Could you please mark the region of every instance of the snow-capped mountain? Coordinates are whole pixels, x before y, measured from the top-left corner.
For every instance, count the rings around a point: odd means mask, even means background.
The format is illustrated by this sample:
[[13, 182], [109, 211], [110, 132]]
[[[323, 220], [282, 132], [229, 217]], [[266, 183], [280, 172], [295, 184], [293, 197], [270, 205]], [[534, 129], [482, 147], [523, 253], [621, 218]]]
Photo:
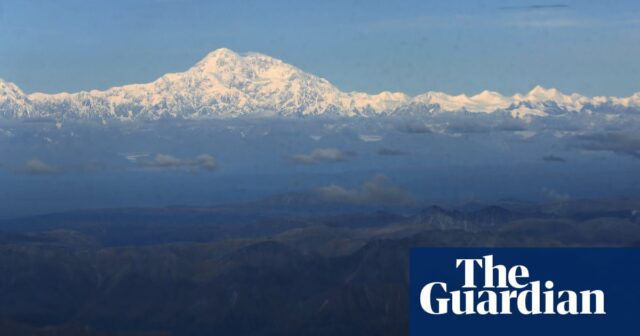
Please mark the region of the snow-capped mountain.
[[32, 103], [24, 92], [14, 84], [6, 81], [0, 80], [0, 115], [4, 115], [8, 117], [19, 118], [32, 116]]
[[625, 98], [611, 97], [587, 97], [576, 94], [566, 95], [555, 89], [546, 89], [538, 86], [525, 95], [504, 96], [496, 92], [485, 91], [473, 96], [447, 94], [439, 92], [429, 92], [413, 97], [397, 92], [383, 92], [375, 95], [359, 92], [342, 92], [327, 80], [307, 73], [280, 60], [258, 53], [239, 54], [224, 48], [212, 52], [186, 72], [167, 74], [150, 83], [128, 85], [101, 91], [96, 90], [73, 93], [45, 94], [41, 93], [25, 94], [13, 83], [0, 80], [0, 115], [11, 118], [31, 118], [123, 120], [175, 118], [187, 119], [284, 116], [327, 115], [351, 117], [410, 113], [475, 112], [490, 113], [504, 111], [514, 117], [519, 118], [574, 112], [589, 112], [604, 108], [616, 110], [640, 110], [640, 93]]

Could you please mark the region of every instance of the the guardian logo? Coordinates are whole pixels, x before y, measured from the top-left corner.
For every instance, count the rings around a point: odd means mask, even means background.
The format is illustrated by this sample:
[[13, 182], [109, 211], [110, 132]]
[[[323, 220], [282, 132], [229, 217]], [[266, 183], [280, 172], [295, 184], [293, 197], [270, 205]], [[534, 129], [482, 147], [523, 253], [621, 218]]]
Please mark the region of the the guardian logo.
[[443, 315], [447, 314], [462, 315], [509, 315], [513, 314], [530, 315], [605, 315], [605, 293], [601, 290], [582, 290], [577, 292], [572, 290], [557, 290], [552, 280], [541, 281], [537, 280], [531, 282], [528, 268], [523, 265], [516, 265], [508, 268], [504, 265], [494, 264], [494, 255], [487, 255], [480, 259], [456, 259], [455, 268], [464, 274], [464, 282], [460, 289], [455, 289], [445, 282], [430, 282], [423, 286], [419, 294], [419, 300], [422, 310], [430, 315]]

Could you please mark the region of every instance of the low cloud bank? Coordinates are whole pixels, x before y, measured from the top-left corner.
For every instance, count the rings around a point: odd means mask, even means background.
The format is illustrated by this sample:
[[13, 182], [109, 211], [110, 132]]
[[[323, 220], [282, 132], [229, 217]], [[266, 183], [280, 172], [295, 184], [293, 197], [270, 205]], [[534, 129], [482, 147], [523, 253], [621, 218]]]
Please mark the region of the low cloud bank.
[[405, 204], [410, 203], [414, 200], [409, 193], [391, 183], [385, 175], [378, 174], [363, 182], [362, 187], [355, 189], [347, 189], [338, 185], [332, 184], [318, 189], [319, 194], [324, 198], [329, 201], [344, 203], [359, 204]]
[[158, 169], [185, 169], [190, 170], [213, 171], [217, 168], [217, 162], [215, 158], [208, 154], [202, 154], [190, 159], [182, 159], [166, 154], [157, 154], [151, 158], [136, 158], [135, 161], [136, 165], [142, 167]]
[[44, 162], [38, 159], [34, 158], [25, 162], [22, 166], [17, 169], [17, 172], [20, 173], [30, 175], [48, 175], [60, 173], [59, 169]]
[[558, 156], [552, 155], [547, 155], [541, 158], [544, 162], [555, 163], [562, 163], [566, 162], [566, 159], [563, 158]]
[[628, 155], [640, 160], [640, 135], [636, 132], [607, 132], [605, 133], [598, 133], [578, 136], [579, 143], [578, 147], [585, 150], [594, 151], [607, 151], [619, 154]]
[[404, 151], [396, 149], [390, 148], [380, 148], [377, 152], [378, 155], [383, 156], [400, 156], [407, 155], [408, 153]]
[[291, 160], [296, 163], [309, 165], [321, 163], [326, 162], [338, 162], [345, 161], [351, 157], [355, 156], [355, 153], [341, 150], [336, 148], [323, 148], [319, 149], [314, 149], [311, 153], [307, 154], [299, 154], [291, 156]]

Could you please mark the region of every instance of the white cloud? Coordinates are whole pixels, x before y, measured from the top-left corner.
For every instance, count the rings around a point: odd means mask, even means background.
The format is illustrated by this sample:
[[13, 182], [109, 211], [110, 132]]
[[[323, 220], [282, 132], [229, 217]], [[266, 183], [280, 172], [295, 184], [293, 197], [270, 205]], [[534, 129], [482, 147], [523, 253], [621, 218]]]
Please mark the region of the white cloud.
[[362, 134], [358, 136], [361, 141], [368, 142], [377, 142], [382, 140], [383, 138], [382, 136], [376, 135], [370, 135]]
[[563, 193], [553, 189], [544, 189], [543, 191], [548, 199], [555, 202], [565, 202], [571, 200], [571, 198], [569, 194]]
[[511, 20], [507, 21], [507, 25], [512, 27], [523, 28], [543, 28], [547, 29], [562, 28], [568, 28], [586, 26], [592, 25], [596, 22], [585, 20], [581, 20], [566, 18], [521, 18], [519, 19]]
[[330, 201], [357, 204], [402, 204], [412, 202], [412, 197], [407, 192], [392, 184], [385, 175], [378, 174], [365, 181], [359, 189], [347, 189], [334, 184], [318, 189], [319, 194], [324, 198]]
[[47, 175], [59, 173], [58, 169], [38, 159], [32, 159], [25, 162], [18, 170], [19, 174], [20, 173], [31, 175]]
[[151, 158], [137, 155], [126, 156], [128, 159], [132, 161], [137, 165], [141, 167], [160, 169], [178, 169], [197, 170], [212, 171], [217, 168], [217, 162], [215, 158], [208, 154], [202, 154], [190, 159], [181, 159], [168, 154], [160, 154], [160, 153]]
[[315, 164], [323, 162], [339, 162], [347, 160], [350, 157], [354, 156], [355, 154], [351, 152], [347, 152], [339, 149], [333, 148], [323, 148], [319, 149], [314, 149], [311, 153], [307, 154], [299, 154], [291, 156], [291, 159], [295, 162], [303, 164]]

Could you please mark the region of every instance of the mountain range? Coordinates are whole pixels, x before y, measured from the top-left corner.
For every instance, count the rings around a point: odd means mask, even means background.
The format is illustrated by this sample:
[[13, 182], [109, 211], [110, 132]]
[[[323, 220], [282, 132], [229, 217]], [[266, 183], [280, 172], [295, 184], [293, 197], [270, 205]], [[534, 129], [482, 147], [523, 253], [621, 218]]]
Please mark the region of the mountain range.
[[369, 117], [379, 115], [417, 115], [450, 112], [481, 112], [488, 113], [503, 112], [515, 118], [541, 117], [562, 113], [575, 113], [640, 111], [640, 92], [628, 97], [589, 97], [577, 94], [565, 94], [555, 89], [547, 89], [537, 85], [529, 93], [505, 96], [493, 91], [484, 91], [473, 96], [428, 92], [413, 97], [400, 92], [383, 92], [373, 95], [361, 92], [343, 92], [325, 79], [305, 72], [280, 60], [258, 53], [238, 54], [224, 47], [210, 53], [191, 68], [183, 72], [166, 74], [151, 83], [120, 86], [101, 91], [97, 90], [54, 94], [36, 93], [26, 94], [17, 85], [0, 79], [0, 117], [24, 119], [54, 119], [60, 121], [68, 119], [119, 120], [154, 120], [170, 118], [193, 119], [233, 118], [237, 117], [310, 116]]
[[467, 209], [436, 206], [408, 209], [346, 208], [332, 213], [318, 212], [318, 201], [297, 193], [252, 202], [206, 207], [130, 208], [83, 210], [0, 221], [0, 321], [0, 334], [26, 336], [108, 336], [285, 335], [368, 335], [407, 335], [409, 323], [409, 250], [415, 247], [640, 247], [640, 218], [637, 212], [640, 200], [631, 198], [568, 201], [539, 204], [508, 201], [504, 203], [465, 205]]

